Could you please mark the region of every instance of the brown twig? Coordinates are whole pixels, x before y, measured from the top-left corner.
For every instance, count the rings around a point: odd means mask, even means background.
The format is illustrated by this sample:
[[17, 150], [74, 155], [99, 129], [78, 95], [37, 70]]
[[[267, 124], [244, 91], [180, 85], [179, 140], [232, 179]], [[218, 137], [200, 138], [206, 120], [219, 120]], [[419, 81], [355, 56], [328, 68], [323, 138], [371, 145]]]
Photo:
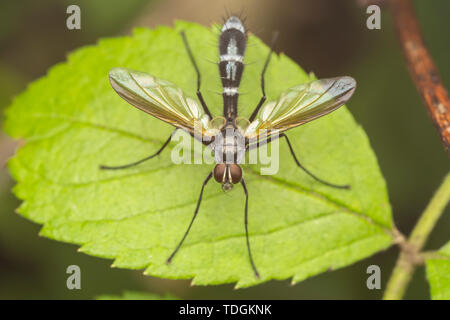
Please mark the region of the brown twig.
[[422, 97], [435, 126], [440, 134], [441, 140], [448, 155], [450, 155], [450, 101], [446, 90], [441, 81], [434, 63], [424, 43], [413, 7], [410, 0], [391, 0], [389, 4], [391, 8], [395, 22], [398, 37], [404, 54], [407, 61], [408, 68], [417, 89]]

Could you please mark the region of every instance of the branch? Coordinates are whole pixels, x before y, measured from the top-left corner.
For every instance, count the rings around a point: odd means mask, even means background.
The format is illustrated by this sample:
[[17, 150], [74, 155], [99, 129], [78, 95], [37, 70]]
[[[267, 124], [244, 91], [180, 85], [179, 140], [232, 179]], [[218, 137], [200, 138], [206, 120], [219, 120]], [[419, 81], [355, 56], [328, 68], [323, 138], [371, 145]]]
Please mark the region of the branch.
[[409, 71], [416, 87], [421, 95], [425, 105], [434, 124], [440, 135], [442, 143], [449, 156], [450, 154], [450, 101], [446, 90], [441, 81], [434, 63], [424, 43], [416, 17], [410, 0], [391, 0], [389, 4], [391, 8], [395, 23], [397, 34], [405, 56]]
[[409, 238], [409, 244], [415, 247], [419, 251], [423, 248], [428, 236], [434, 227], [441, 214], [442, 214], [446, 206], [450, 199], [450, 173], [447, 174], [438, 190], [436, 192], [417, 223], [412, 232]]
[[398, 259], [391, 276], [388, 282], [386, 290], [383, 298], [389, 300], [402, 298], [414, 272], [416, 266], [424, 262], [424, 256], [421, 251], [430, 233], [450, 200], [450, 173], [449, 173], [433, 196], [430, 202], [424, 211], [409, 237], [408, 241], [399, 233], [396, 235], [401, 251]]

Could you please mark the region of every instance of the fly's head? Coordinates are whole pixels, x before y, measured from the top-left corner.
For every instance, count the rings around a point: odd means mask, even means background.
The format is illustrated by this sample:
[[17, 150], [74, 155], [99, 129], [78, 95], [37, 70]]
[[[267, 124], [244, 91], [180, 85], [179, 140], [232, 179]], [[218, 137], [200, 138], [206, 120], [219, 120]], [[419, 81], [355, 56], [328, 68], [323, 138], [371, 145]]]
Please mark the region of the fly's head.
[[218, 163], [214, 168], [213, 173], [214, 179], [218, 182], [222, 184], [222, 188], [225, 192], [231, 190], [234, 184], [240, 183], [242, 176], [242, 169], [238, 164], [234, 164]]

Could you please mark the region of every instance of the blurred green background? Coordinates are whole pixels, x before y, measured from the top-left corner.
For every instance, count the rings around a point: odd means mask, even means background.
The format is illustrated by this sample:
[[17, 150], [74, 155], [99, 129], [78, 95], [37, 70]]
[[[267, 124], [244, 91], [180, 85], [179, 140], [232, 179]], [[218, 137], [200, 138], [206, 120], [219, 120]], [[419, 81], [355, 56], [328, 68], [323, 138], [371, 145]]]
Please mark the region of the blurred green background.
[[[207, 25], [221, 21], [227, 10], [247, 16], [247, 25], [251, 31], [268, 43], [274, 30], [278, 30], [280, 35], [276, 51], [282, 51], [295, 60], [307, 71], [313, 71], [319, 78], [341, 75], [350, 75], [357, 79], [358, 87], [348, 106], [356, 119], [367, 132], [387, 182], [396, 225], [404, 233], [408, 234], [449, 167], [448, 158], [408, 74], [393, 27], [392, 18], [387, 8], [383, 8], [381, 30], [367, 30], [366, 25], [366, 7], [356, 0], [281, 0], [277, 1], [255, 0], [238, 1], [206, 0], [83, 0], [79, 1], [53, 0], [19, 0], [0, 2], [0, 107], [3, 111], [14, 96], [26, 88], [28, 83], [44, 75], [49, 67], [65, 60], [67, 53], [81, 46], [94, 43], [101, 37], [128, 34], [135, 25], [153, 27], [159, 24], [172, 25], [174, 18], [194, 21]], [[19, 202], [10, 191], [14, 184], [6, 169], [6, 161], [13, 153], [18, 144], [0, 132], [0, 299], [73, 299], [90, 298], [102, 294], [118, 294], [125, 290], [137, 290], [158, 293], [170, 293], [184, 299], [321, 299], [378, 299], [384, 290], [371, 290], [366, 289], [366, 267], [374, 263], [381, 267], [383, 289], [394, 264], [397, 254], [395, 247], [351, 266], [314, 277], [294, 286], [288, 281], [274, 281], [248, 289], [234, 290], [232, 285], [204, 287], [191, 287], [188, 280], [166, 280], [143, 276], [140, 271], [110, 269], [111, 261], [92, 257], [76, 252], [77, 246], [52, 241], [38, 236], [40, 227], [13, 213]], [[448, 36], [450, 29], [450, 2], [446, 0], [415, 0], [414, 4], [424, 37], [436, 63], [445, 86], [450, 89], [450, 42]], [[450, 239], [450, 217], [448, 207], [429, 240], [426, 249], [436, 249]], [[423, 268], [419, 268], [408, 290], [406, 298], [415, 299], [430, 298]], [[66, 288], [66, 267], [72, 264], [80, 265], [82, 272], [82, 289], [71, 291]], [[81, 30], [66, 30], [66, 7], [71, 4], [78, 4], [81, 9]]]

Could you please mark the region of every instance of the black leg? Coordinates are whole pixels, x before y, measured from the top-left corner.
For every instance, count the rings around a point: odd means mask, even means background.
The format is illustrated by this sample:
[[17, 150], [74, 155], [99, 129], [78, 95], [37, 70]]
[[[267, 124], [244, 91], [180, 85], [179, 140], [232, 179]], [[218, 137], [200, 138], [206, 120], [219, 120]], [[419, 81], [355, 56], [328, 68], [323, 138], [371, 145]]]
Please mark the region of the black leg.
[[182, 38], [188, 54], [191, 61], [197, 74], [197, 95], [200, 102], [203, 108], [205, 113], [212, 119], [213, 118], [205, 102], [201, 92], [200, 90], [201, 82], [201, 75], [193, 55], [188, 43], [185, 33], [183, 31], [180, 33]]
[[118, 166], [110, 166], [100, 165], [100, 169], [107, 170], [114, 170], [123, 169], [135, 166], [145, 161], [149, 160], [158, 155], [162, 152], [169, 143], [173, 134], [177, 129], [174, 130], [174, 131], [168, 139], [157, 152], [147, 157], [132, 163], [124, 165]]
[[249, 258], [250, 262], [256, 278], [260, 277], [257, 269], [253, 260], [253, 258], [251, 252], [249, 239], [248, 230], [248, 191], [244, 180], [242, 177], [241, 183], [243, 187], [246, 198], [245, 205], [245, 222], [246, 240]]
[[255, 142], [248, 144], [248, 141], [246, 141], [246, 151], [248, 151], [257, 148], [274, 140], [283, 136], [286, 140], [291, 153], [298, 167], [299, 167], [303, 170], [309, 175], [317, 181], [331, 187], [342, 189], [350, 189], [350, 185], [338, 185], [327, 182], [319, 178], [313, 174], [302, 165], [297, 158], [295, 154], [291, 144], [287, 136], [283, 133], [273, 137], [271, 136], [264, 140]]
[[268, 137], [263, 140], [259, 141], [257, 140], [253, 142], [253, 140], [250, 144], [250, 140], [246, 138], [246, 143], [245, 141], [246, 148], [246, 152], [250, 150], [252, 150], [259, 147], [271, 142], [274, 140], [278, 139], [280, 136], [280, 135], [273, 136], [269, 135]]
[[179, 243], [175, 249], [169, 257], [165, 263], [170, 264], [171, 261], [181, 246], [188, 234], [191, 228], [199, 210], [200, 205], [202, 198], [204, 189], [206, 185], [211, 178], [212, 176], [212, 172], [211, 172], [204, 181], [201, 190], [200, 194], [195, 211], [192, 219], [184, 235]]
[[275, 33], [273, 37], [270, 51], [266, 59], [261, 75], [261, 82], [262, 96], [257, 106], [254, 110], [249, 119], [250, 122], [252, 122], [256, 116], [266, 99], [265, 86], [265, 78], [264, 78], [266, 70], [270, 61], [271, 56], [273, 52], [274, 46], [278, 36], [278, 33]]
[[319, 178], [313, 174], [302, 165], [299, 161], [296, 156], [289, 140], [287, 136], [283, 133], [279, 136], [285, 138], [291, 153], [298, 167], [302, 169], [309, 175], [317, 181], [328, 186], [336, 188], [345, 189], [350, 189], [350, 185], [338, 185], [327, 182]]

